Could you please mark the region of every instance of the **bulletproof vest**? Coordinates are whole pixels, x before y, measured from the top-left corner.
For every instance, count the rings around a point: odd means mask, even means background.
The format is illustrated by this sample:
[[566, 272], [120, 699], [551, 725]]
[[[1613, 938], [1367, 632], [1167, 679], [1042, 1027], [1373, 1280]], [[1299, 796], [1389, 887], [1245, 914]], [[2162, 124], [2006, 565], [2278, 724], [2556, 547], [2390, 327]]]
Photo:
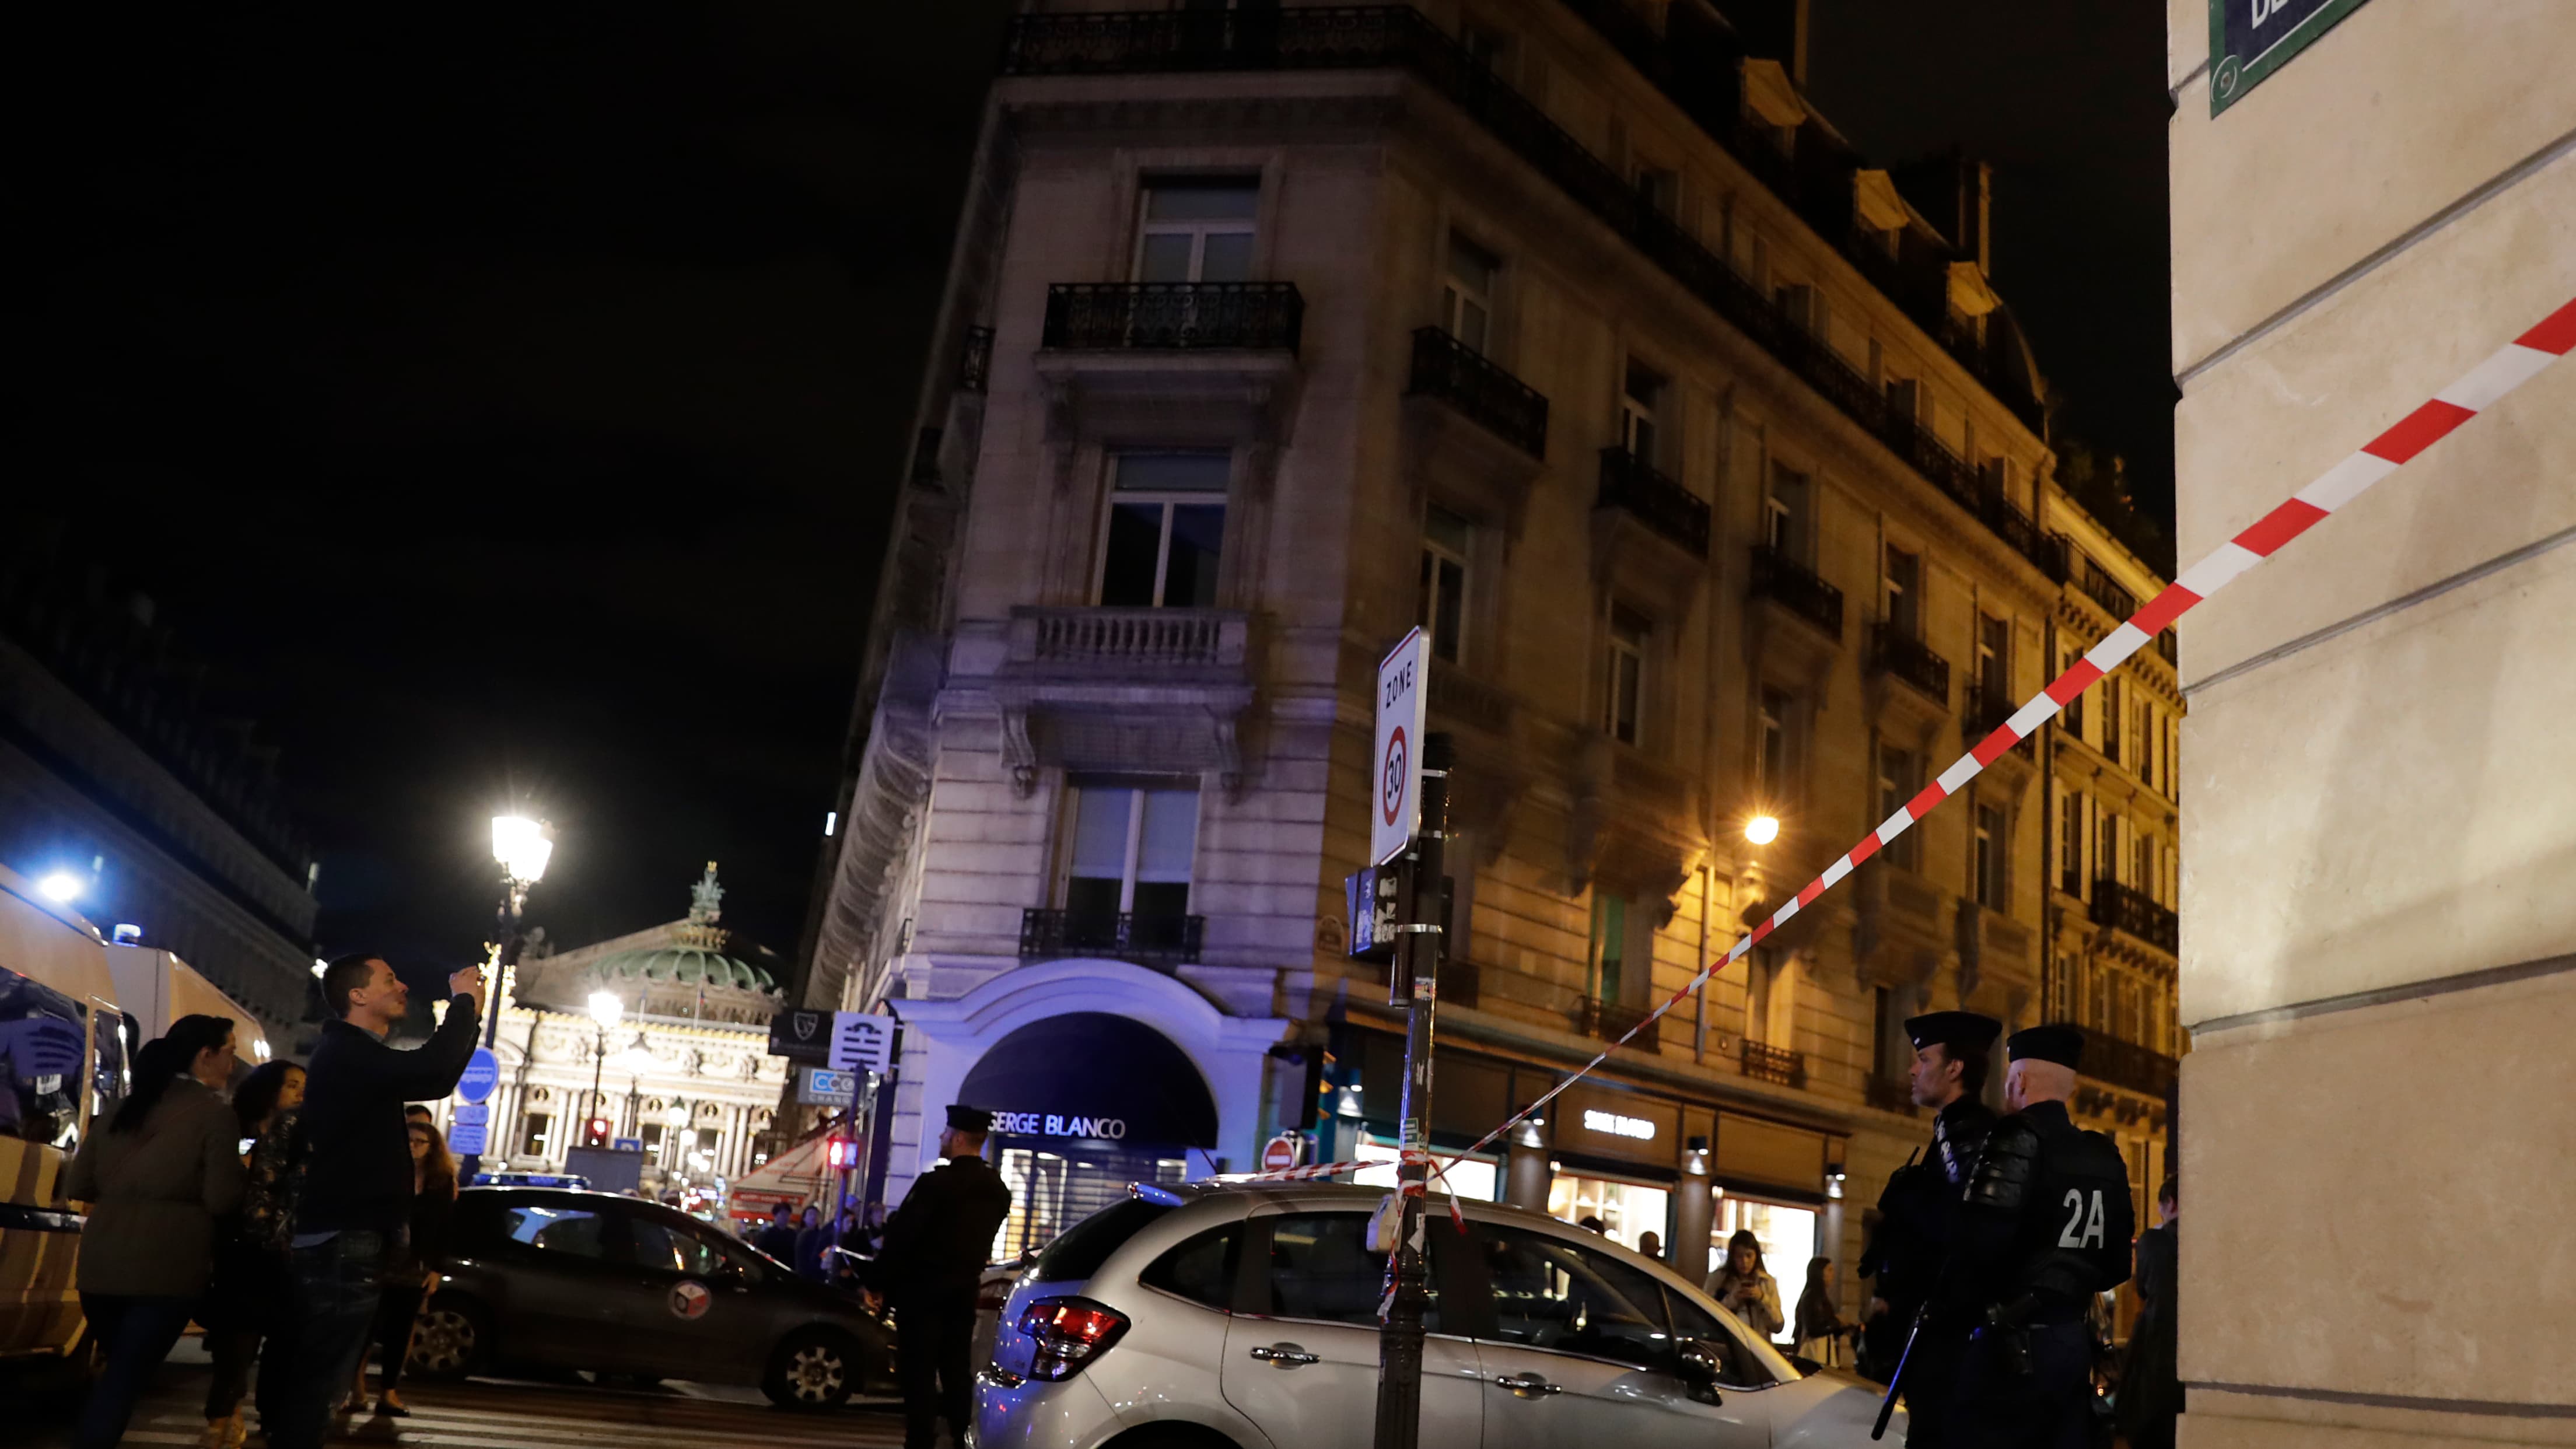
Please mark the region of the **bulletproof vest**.
[[1943, 1197], [1954, 1203], [1967, 1183], [1984, 1144], [1998, 1117], [1981, 1103], [1968, 1102], [1946, 1110], [1937, 1120], [1930, 1158], [1948, 1187]]
[[2008, 1297], [2038, 1290], [2079, 1299], [2116, 1286], [2130, 1278], [2133, 1214], [2125, 1162], [2112, 1141], [2102, 1134], [2074, 1127], [2057, 1104], [2045, 1104], [2056, 1110], [2024, 1113], [2037, 1137], [2037, 1150], [2016, 1229], [2014, 1259], [2006, 1289]]

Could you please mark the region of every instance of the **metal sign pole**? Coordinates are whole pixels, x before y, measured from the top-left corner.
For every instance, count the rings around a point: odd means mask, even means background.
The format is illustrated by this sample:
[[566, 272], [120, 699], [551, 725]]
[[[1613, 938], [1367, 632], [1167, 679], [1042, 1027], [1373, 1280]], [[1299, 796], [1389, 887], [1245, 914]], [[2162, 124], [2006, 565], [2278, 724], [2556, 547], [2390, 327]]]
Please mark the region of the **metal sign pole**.
[[1422, 737], [1420, 828], [1406, 862], [1405, 921], [1400, 926], [1397, 983], [1410, 981], [1405, 1066], [1401, 1098], [1398, 1241], [1388, 1260], [1393, 1298], [1381, 1337], [1381, 1364], [1374, 1437], [1375, 1449], [1414, 1449], [1419, 1440], [1425, 1292], [1424, 1240], [1428, 1183], [1428, 1122], [1431, 1111], [1437, 967], [1442, 955], [1447, 775], [1453, 753], [1448, 735], [1433, 732]]

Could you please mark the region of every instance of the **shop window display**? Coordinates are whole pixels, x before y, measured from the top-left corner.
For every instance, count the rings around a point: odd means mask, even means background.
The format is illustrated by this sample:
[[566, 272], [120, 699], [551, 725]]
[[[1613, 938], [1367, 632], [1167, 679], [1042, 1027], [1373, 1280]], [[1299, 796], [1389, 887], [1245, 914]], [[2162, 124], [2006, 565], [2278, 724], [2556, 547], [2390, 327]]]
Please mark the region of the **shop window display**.
[[1601, 1219], [1605, 1236], [1631, 1249], [1638, 1248], [1640, 1235], [1651, 1231], [1660, 1239], [1667, 1237], [1670, 1194], [1666, 1189], [1604, 1179], [1559, 1175], [1551, 1183], [1548, 1214], [1563, 1221], [1578, 1223], [1587, 1216]]
[[1751, 1231], [1762, 1247], [1764, 1267], [1781, 1286], [1784, 1305], [1794, 1300], [1803, 1285], [1808, 1260], [1816, 1253], [1817, 1215], [1813, 1209], [1763, 1201], [1720, 1192], [1713, 1218], [1709, 1261], [1713, 1266], [1724, 1263], [1728, 1240], [1737, 1229]]

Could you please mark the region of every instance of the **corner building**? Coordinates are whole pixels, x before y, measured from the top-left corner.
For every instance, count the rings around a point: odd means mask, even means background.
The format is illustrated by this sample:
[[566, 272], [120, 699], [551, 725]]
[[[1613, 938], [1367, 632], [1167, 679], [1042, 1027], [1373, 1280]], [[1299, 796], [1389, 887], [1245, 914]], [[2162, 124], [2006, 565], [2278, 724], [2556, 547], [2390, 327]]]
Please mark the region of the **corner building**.
[[[1429, 631], [1431, 726], [1453, 735], [1450, 961], [1443, 972], [1435, 1141], [1462, 1148], [1587, 1061], [2042, 685], [2053, 653], [2102, 621], [2066, 622], [2071, 565], [2035, 366], [1985, 273], [1982, 174], [1897, 178], [1858, 159], [1800, 95], [1801, 6], [1676, 4], [1649, 22], [1615, 6], [1500, 2], [1475, 6], [1024, 13], [1013, 22], [965, 213], [866, 668], [848, 795], [798, 994], [805, 1005], [892, 1006], [907, 1022], [885, 1197], [900, 1196], [950, 1100], [1010, 1113], [996, 1151], [1018, 1194], [1005, 1248], [1041, 1240], [1135, 1178], [1249, 1170], [1273, 1133], [1305, 1132], [1309, 1159], [1392, 1155], [1402, 1038], [1380, 967], [1346, 957], [1342, 882], [1366, 852], [1374, 665], [1409, 628]], [[1451, 1173], [1457, 1186], [1659, 1237], [1691, 1272], [1730, 1228], [1753, 1227], [1793, 1297], [1810, 1253], [1857, 1257], [1863, 1204], [1929, 1130], [1903, 1100], [1906, 1014], [1964, 1003], [2017, 1024], [2039, 1019], [2048, 987], [2045, 742], [2033, 741], [1560, 1100], [1524, 1142]]]
[[[2180, 1007], [2197, 1043], [2183, 1074], [2180, 1372], [2189, 1387], [2184, 1446], [2563, 1444], [2576, 1440], [2576, 1276], [2558, 1228], [2576, 1188], [2576, 1052], [2576, 774], [2563, 759], [2576, 710], [2576, 469], [2576, 368], [2561, 360], [2488, 407], [2181, 620], [2190, 792]], [[2372, 3], [2285, 9], [2286, 37], [2230, 6], [2225, 48], [2214, 49], [2208, 6], [2170, 8], [2173, 327], [2180, 557], [2199, 559], [2576, 298], [2576, 9], [2542, 0], [2475, 6]]]

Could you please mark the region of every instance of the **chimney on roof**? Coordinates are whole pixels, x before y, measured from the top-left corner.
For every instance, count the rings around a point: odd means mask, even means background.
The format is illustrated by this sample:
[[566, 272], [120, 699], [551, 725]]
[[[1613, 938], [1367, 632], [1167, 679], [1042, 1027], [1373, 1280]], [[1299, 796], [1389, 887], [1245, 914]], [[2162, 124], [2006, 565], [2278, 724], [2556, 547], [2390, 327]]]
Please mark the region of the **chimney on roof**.
[[1957, 179], [1957, 213], [1953, 239], [1961, 252], [1975, 260], [1982, 272], [1991, 277], [1990, 237], [1992, 168], [1988, 163], [1963, 157], [1959, 161]]
[[1720, 8], [1734, 26], [1748, 56], [1777, 61], [1802, 92], [1806, 81], [1809, 9], [1808, 0], [1719, 0]]

